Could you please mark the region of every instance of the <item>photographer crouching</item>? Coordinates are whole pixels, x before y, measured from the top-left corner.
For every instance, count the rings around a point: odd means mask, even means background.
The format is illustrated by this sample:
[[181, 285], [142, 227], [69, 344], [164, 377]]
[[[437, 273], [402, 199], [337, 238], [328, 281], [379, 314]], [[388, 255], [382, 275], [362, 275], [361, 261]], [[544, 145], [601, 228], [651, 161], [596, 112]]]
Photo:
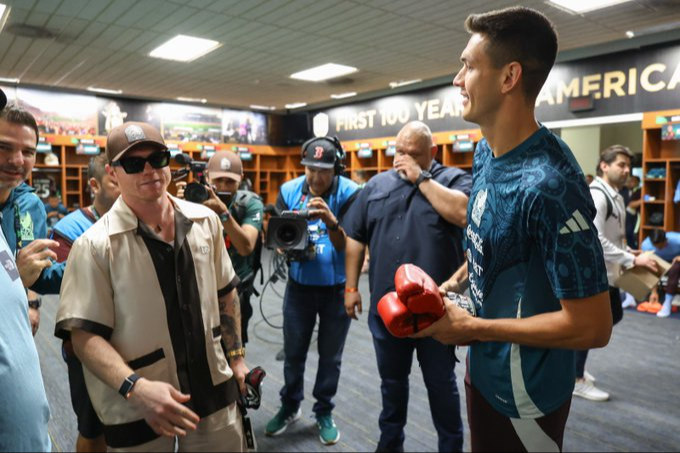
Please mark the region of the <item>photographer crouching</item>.
[[266, 426], [265, 434], [275, 436], [283, 433], [289, 425], [300, 418], [305, 364], [317, 317], [319, 317], [318, 338], [319, 363], [313, 395], [317, 400], [313, 408], [316, 418], [321, 442], [326, 445], [336, 444], [340, 436], [331, 414], [334, 407], [332, 400], [337, 391], [343, 350], [350, 324], [344, 309], [346, 236], [339, 221], [357, 194], [358, 184], [343, 176], [345, 153], [337, 138], [319, 137], [307, 141], [302, 147], [302, 164], [305, 168], [305, 175], [284, 184], [281, 188], [276, 207], [283, 215], [270, 220], [268, 231], [268, 244], [277, 238], [292, 247], [276, 246], [288, 257], [290, 264], [289, 277], [284, 300], [283, 319], [285, 362], [284, 367], [285, 384], [281, 391], [281, 408]]
[[185, 182], [177, 182], [178, 198], [185, 198], [189, 201], [201, 203], [218, 214], [223, 224], [227, 249], [236, 273], [242, 282], [237, 289], [241, 307], [241, 329], [243, 346], [248, 342], [248, 324], [253, 312], [250, 299], [254, 289], [255, 276], [260, 266], [261, 243], [260, 238], [263, 222], [263, 204], [259, 196], [252, 192], [238, 189], [243, 177], [243, 166], [240, 157], [233, 152], [219, 151], [212, 156], [206, 166], [204, 162], [192, 162], [188, 156], [181, 155], [176, 158], [178, 162], [189, 165], [198, 182], [187, 185]]

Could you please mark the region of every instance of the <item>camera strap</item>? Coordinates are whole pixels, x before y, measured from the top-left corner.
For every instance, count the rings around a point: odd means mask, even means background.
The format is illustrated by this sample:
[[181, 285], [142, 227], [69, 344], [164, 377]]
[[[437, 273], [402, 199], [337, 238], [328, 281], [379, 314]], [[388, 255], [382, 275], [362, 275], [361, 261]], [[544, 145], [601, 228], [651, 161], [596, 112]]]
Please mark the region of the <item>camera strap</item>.
[[299, 205], [299, 209], [297, 210], [303, 210], [306, 206], [306, 204], [307, 194], [303, 194]]

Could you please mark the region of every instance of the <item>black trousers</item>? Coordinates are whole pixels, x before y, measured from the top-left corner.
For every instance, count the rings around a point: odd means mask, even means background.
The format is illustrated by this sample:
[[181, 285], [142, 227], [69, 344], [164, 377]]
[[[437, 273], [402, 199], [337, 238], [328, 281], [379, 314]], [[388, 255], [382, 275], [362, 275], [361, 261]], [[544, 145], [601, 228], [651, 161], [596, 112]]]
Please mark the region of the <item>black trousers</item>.
[[248, 327], [249, 321], [253, 314], [253, 308], [250, 301], [251, 295], [251, 291], [247, 291], [243, 293], [239, 292], [238, 294], [240, 302], [241, 314], [241, 326], [242, 344], [245, 346], [249, 339], [248, 334]]

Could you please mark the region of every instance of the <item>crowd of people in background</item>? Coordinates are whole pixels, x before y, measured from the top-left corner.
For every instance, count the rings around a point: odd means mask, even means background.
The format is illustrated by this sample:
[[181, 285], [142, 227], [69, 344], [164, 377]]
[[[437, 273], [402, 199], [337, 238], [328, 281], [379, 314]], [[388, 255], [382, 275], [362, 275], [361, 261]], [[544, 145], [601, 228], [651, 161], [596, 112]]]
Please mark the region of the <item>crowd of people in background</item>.
[[[409, 123], [398, 132], [393, 170], [373, 176], [359, 170], [346, 177], [344, 149], [336, 137], [314, 137], [302, 146], [301, 162], [306, 174], [282, 185], [276, 205], [278, 211], [306, 212], [310, 245], [302, 258], [290, 259], [283, 308], [284, 367], [279, 410], [266, 425], [264, 435], [279, 436], [301, 417], [307, 359], [313, 332], [318, 329], [319, 362], [313, 389], [315, 418], [321, 443], [332, 446], [341, 439], [333, 414], [350, 323], [366, 308], [381, 384], [378, 451], [403, 451], [410, 386], [425, 385], [440, 451], [462, 451], [464, 435], [459, 390], [455, 375], [455, 345], [470, 345], [464, 384], [472, 450], [560, 450], [573, 395], [599, 402], [609, 398], [585, 369], [589, 349], [605, 347], [625, 308], [637, 305], [615, 285], [623, 270], [636, 267], [658, 272], [656, 261], [638, 249], [641, 194], [639, 178], [630, 175], [635, 156], [626, 146], [614, 145], [602, 150], [595, 176], [587, 180], [566, 143], [535, 120], [534, 102], [552, 67], [557, 53], [557, 34], [550, 20], [534, 10], [517, 7], [468, 17], [466, 27], [471, 39], [461, 55], [462, 68], [453, 81], [463, 95], [463, 118], [480, 126], [484, 138], [476, 148], [472, 173], [439, 164], [431, 130], [422, 122]], [[40, 294], [60, 294], [55, 333], [61, 340], [79, 432], [77, 451], [247, 450], [252, 437], [243, 404], [249, 370], [245, 357], [255, 284], [266, 223], [263, 200], [244, 186], [243, 164], [235, 152], [217, 152], [207, 162], [206, 200], [201, 204], [186, 201], [187, 186], [180, 184], [176, 196], [168, 193], [170, 153], [161, 134], [152, 124], [125, 122], [109, 131], [105, 153], [92, 159], [87, 172], [92, 204], [69, 212], [55, 192], [43, 203], [25, 182], [34, 166], [39, 129], [32, 114], [12, 104], [0, 112], [0, 264], [0, 372], [0, 451], [50, 451], [49, 410], [33, 336], [39, 327]], [[394, 288], [394, 273], [403, 263], [417, 264], [446, 292], [465, 293], [482, 308], [475, 318], [446, 299], [445, 316], [425, 329], [400, 339], [390, 334], [376, 308], [379, 300]], [[640, 246], [673, 264], [664, 283], [658, 317], [667, 317], [680, 296], [680, 232], [653, 231]], [[362, 272], [367, 272], [372, 293], [366, 306], [358, 288]], [[422, 370], [424, 383], [409, 380], [414, 354]], [[234, 133], [246, 138], [252, 134], [247, 123]]]

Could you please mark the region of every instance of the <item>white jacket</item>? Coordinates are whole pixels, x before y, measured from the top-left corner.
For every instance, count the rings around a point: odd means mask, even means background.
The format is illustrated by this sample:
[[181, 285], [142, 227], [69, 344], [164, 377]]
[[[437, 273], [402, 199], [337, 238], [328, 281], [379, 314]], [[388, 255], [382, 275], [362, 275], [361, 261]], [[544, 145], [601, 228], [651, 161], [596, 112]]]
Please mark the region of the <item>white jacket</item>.
[[[626, 212], [623, 197], [612, 187], [598, 176], [590, 185], [591, 193], [597, 212], [594, 223], [598, 231], [598, 236], [603, 248], [609, 283], [611, 287], [624, 270], [634, 266], [635, 255], [629, 252], [626, 242], [625, 225]], [[607, 220], [607, 195], [612, 202], [612, 214]], [[595, 187], [601, 188], [599, 190], [591, 190]], [[606, 192], [605, 196], [601, 190]]]

